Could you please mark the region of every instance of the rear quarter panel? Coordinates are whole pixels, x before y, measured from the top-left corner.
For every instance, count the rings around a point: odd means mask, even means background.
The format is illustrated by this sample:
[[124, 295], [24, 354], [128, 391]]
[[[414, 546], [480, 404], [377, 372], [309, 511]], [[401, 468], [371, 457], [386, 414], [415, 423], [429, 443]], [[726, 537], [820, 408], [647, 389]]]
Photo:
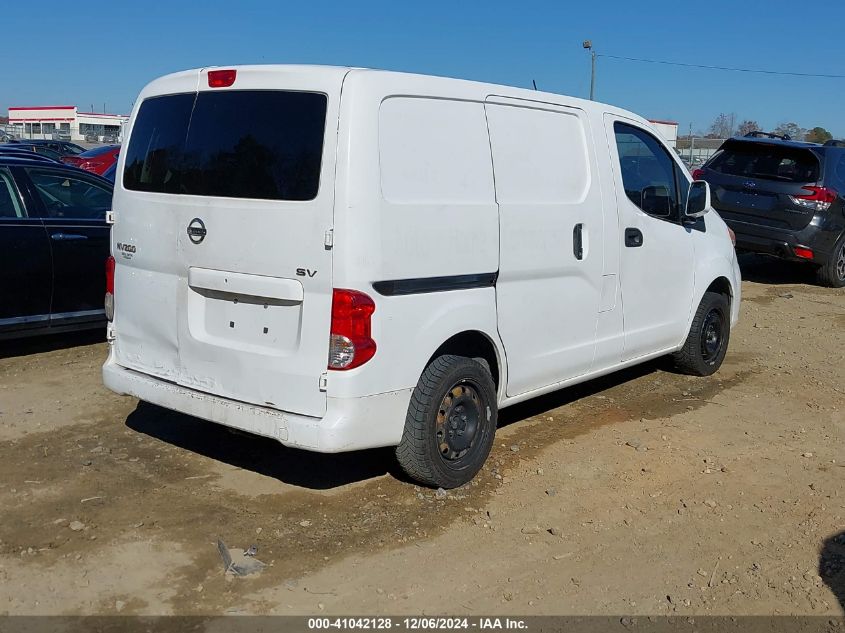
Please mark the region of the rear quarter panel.
[[[498, 213], [492, 179], [492, 166], [483, 107], [485, 95], [474, 83], [354, 70], [345, 79], [341, 100], [337, 166], [333, 274], [335, 287], [361, 290], [374, 298], [373, 336], [379, 346], [375, 357], [365, 365], [348, 372], [329, 372], [328, 395], [339, 397], [360, 396], [414, 387], [431, 355], [452, 335], [468, 330], [480, 331], [491, 340], [502, 358], [496, 323], [494, 287], [397, 296], [381, 296], [371, 285], [377, 281], [496, 272], [499, 264]], [[444, 143], [452, 136], [467, 138], [472, 147], [442, 151], [430, 161], [414, 153], [428, 143], [413, 123], [425, 118], [427, 107], [435, 108], [436, 134]], [[452, 187], [444, 198], [414, 187], [415, 174], [424, 179], [428, 170], [444, 169], [466, 175], [465, 186]], [[395, 156], [403, 147], [409, 154], [403, 166], [382, 164], [386, 156]], [[456, 116], [438, 116], [449, 111]]]

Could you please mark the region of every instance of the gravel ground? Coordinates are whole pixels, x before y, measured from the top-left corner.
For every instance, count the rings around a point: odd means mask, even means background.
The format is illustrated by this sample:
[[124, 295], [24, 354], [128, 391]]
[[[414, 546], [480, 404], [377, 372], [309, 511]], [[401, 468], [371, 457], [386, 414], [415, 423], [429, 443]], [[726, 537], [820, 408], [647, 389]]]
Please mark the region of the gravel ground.
[[[814, 287], [809, 272], [763, 258], [744, 257], [744, 304], [725, 364], [718, 374], [706, 380], [677, 375], [664, 362], [655, 362], [505, 410], [492, 457], [473, 485], [444, 494], [414, 486], [398, 477], [390, 449], [331, 456], [301, 452], [112, 394], [101, 386], [99, 370], [107, 349], [100, 333], [27, 340], [0, 347], [0, 614], [221, 614], [225, 613], [344, 614], [842, 614], [845, 600], [845, 509], [842, 496], [845, 418], [845, 291]], [[246, 578], [224, 573], [217, 539], [237, 552], [254, 544], [265, 569]]]

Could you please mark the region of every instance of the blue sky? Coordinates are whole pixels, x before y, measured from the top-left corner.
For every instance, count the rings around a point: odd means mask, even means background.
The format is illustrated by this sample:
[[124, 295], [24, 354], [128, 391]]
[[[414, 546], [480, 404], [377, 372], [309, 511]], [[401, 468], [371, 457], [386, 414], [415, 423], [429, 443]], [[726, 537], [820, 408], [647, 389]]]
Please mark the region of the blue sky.
[[[86, 0], [83, 4], [40, 0], [36, 10], [4, 11], [0, 55], [4, 63], [0, 85], [0, 112], [14, 105], [71, 105], [126, 114], [143, 85], [157, 76], [185, 68], [246, 63], [317, 63], [364, 66], [459, 77], [529, 87], [533, 78], [541, 89], [584, 97], [589, 92], [589, 58], [580, 43], [590, 38], [599, 53], [721, 66], [736, 66], [798, 72], [844, 74], [845, 40], [836, 35], [845, 21], [845, 1], [815, 0], [799, 6], [793, 0], [623, 1], [570, 2], [566, 1], [367, 1], [205, 0], [201, 2], [147, 0], [140, 2]], [[845, 79], [800, 78], [679, 68], [599, 58], [596, 97], [648, 117], [677, 120], [683, 131], [705, 129], [719, 112], [736, 113], [738, 120], [754, 118], [767, 130], [784, 121], [794, 121], [805, 127], [822, 126], [845, 138]]]

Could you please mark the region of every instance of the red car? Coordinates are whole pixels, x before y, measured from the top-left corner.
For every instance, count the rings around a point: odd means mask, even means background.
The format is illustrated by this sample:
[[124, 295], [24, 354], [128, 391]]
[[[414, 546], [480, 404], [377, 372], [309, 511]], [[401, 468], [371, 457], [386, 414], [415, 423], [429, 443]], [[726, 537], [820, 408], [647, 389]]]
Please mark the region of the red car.
[[61, 160], [66, 164], [86, 170], [101, 175], [116, 162], [120, 149], [120, 145], [107, 145], [98, 147], [73, 156], [64, 156]]

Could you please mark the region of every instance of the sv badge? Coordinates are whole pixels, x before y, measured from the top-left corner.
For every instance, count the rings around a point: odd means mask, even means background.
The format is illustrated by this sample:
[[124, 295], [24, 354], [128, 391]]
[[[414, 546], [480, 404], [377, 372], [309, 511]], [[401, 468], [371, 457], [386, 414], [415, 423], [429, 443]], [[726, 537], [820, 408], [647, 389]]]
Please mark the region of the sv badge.
[[305, 268], [296, 268], [296, 275], [299, 276], [313, 278], [317, 274], [317, 270], [312, 270]]

